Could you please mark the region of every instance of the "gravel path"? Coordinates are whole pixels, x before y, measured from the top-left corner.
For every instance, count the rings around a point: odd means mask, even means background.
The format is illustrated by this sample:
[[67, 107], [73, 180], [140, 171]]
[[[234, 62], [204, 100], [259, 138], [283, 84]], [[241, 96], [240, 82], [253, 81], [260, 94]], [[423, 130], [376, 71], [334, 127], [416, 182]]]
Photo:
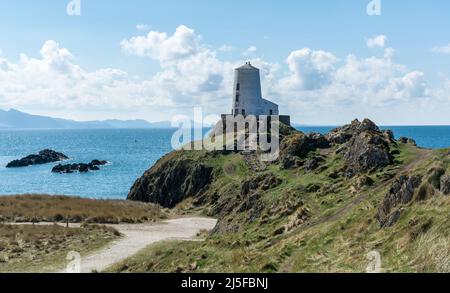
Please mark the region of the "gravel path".
[[[217, 222], [215, 219], [201, 218], [179, 218], [165, 221], [161, 223], [151, 224], [138, 224], [110, 225], [124, 235], [120, 240], [114, 241], [101, 250], [85, 257], [81, 258], [81, 273], [90, 273], [95, 271], [100, 272], [117, 263], [127, 258], [132, 256], [149, 245], [164, 240], [193, 240], [198, 232], [204, 229], [209, 230], [213, 229]], [[62, 273], [66, 272], [65, 269]]]

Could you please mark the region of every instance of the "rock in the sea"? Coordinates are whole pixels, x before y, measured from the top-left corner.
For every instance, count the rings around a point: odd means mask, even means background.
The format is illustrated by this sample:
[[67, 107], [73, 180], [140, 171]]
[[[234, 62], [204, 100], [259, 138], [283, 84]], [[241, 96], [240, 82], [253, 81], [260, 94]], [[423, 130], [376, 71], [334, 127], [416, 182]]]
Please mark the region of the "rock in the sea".
[[107, 165], [108, 161], [93, 160], [92, 162], [88, 164], [82, 163], [74, 164], [70, 164], [64, 165], [60, 164], [54, 167], [52, 170], [53, 173], [69, 174], [75, 172], [86, 173], [90, 171], [96, 171], [100, 170], [99, 166]]
[[172, 208], [186, 198], [191, 197], [195, 197], [201, 193], [210, 182], [211, 184], [213, 177], [213, 168], [192, 160], [183, 158], [177, 159], [171, 159], [167, 156], [159, 161], [141, 177], [135, 182], [128, 196], [128, 200], [148, 202], [159, 204], [164, 207]]
[[7, 164], [6, 168], [14, 168], [25, 167], [34, 165], [45, 164], [55, 162], [57, 162], [69, 159], [68, 157], [61, 153], [51, 150], [45, 150], [41, 151], [36, 155], [37, 154], [30, 155], [21, 159], [17, 160], [15, 160]]
[[394, 210], [396, 208], [401, 205], [407, 204], [413, 200], [413, 197], [416, 190], [422, 183], [422, 178], [419, 176], [409, 176], [403, 175], [393, 183], [381, 206], [378, 210], [376, 217], [381, 227], [384, 228], [389, 227], [395, 224], [398, 220], [402, 211], [401, 208]]
[[445, 175], [443, 176], [442, 176], [440, 180], [441, 180], [440, 185], [440, 191], [445, 195], [450, 195], [450, 175]]

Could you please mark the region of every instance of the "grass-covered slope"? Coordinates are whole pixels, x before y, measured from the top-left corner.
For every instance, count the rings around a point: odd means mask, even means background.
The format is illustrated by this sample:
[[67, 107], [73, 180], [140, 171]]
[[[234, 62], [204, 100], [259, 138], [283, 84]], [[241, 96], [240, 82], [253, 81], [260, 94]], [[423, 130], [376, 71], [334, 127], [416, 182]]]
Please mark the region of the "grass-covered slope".
[[[141, 191], [138, 199], [157, 202], [165, 191], [168, 198], [175, 194], [177, 200], [168, 202], [179, 212], [198, 213], [218, 218], [218, 224], [204, 242], [169, 242], [150, 247], [134, 257], [115, 267], [113, 271], [167, 272], [364, 272], [370, 263], [369, 253], [375, 251], [381, 255], [381, 270], [388, 272], [450, 272], [450, 198], [447, 191], [450, 172], [450, 152], [445, 150], [433, 151], [417, 148], [412, 141], [404, 139], [395, 141], [391, 132], [381, 132], [371, 121], [361, 122], [356, 121], [325, 136], [315, 134], [307, 135], [293, 130], [282, 137], [281, 158], [272, 164], [263, 165], [256, 163], [258, 154], [178, 151], [164, 158], [138, 181], [134, 188]], [[208, 171], [209, 177], [200, 184], [192, 178], [199, 169]], [[172, 187], [169, 169], [175, 172], [178, 185]], [[408, 178], [416, 178], [416, 184], [410, 184]], [[184, 169], [180, 171], [177, 167], [180, 161]], [[154, 197], [153, 190], [158, 190], [159, 197]], [[131, 192], [131, 199], [136, 199], [136, 193]], [[167, 198], [159, 204], [168, 203]], [[158, 176], [164, 171], [165, 177]]]

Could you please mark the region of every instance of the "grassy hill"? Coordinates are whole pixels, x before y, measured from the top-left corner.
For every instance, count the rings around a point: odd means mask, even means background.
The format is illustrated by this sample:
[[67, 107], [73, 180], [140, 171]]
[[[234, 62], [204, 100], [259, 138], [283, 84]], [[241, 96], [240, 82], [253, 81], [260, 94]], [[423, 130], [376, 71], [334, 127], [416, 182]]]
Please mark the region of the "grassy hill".
[[173, 209], [180, 213], [195, 213], [219, 218], [218, 224], [204, 242], [171, 242], [155, 245], [111, 269], [120, 272], [364, 272], [372, 262], [374, 253], [381, 256], [381, 270], [385, 272], [450, 272], [450, 199], [448, 195], [450, 167], [450, 150], [429, 151], [416, 147], [414, 141], [403, 138], [397, 142], [390, 131], [381, 131], [369, 120], [361, 122], [356, 121], [325, 136], [314, 134], [307, 135], [288, 128], [282, 130], [281, 158], [276, 162], [264, 166], [258, 160], [259, 153], [232, 152], [176, 151], [163, 158], [137, 181], [130, 194], [129, 199], [154, 202]]

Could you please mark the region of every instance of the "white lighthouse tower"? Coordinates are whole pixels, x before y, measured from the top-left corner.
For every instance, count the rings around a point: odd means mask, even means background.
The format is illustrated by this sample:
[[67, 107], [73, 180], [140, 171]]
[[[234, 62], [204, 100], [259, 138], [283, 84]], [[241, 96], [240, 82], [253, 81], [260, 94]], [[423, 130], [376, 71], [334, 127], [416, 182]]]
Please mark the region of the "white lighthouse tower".
[[262, 115], [272, 116], [279, 115], [278, 105], [262, 98], [260, 75], [259, 69], [251, 65], [248, 61], [246, 64], [236, 69], [235, 70], [235, 76], [234, 83], [232, 115], [242, 115], [244, 116], [253, 115], [258, 117]]

